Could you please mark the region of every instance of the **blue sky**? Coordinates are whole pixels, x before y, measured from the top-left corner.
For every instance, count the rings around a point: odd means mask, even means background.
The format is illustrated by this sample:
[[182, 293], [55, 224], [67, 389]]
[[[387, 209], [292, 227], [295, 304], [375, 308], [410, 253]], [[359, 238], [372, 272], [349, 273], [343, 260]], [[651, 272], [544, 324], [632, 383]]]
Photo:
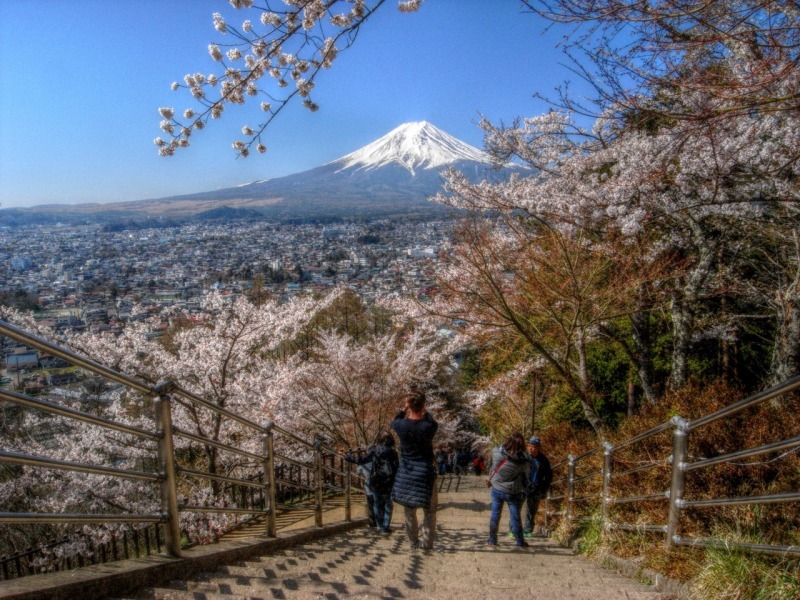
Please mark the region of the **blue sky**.
[[545, 31], [547, 24], [522, 10], [518, 0], [427, 0], [417, 14], [400, 14], [391, 0], [366, 24], [353, 47], [342, 53], [332, 69], [323, 73], [311, 97], [322, 107], [314, 114], [297, 105], [282, 113], [266, 134], [267, 153], [237, 160], [230, 145], [245, 124], [256, 125], [259, 113], [257, 102], [229, 110], [192, 139], [192, 146], [171, 157], [159, 157], [152, 140], [160, 135], [158, 106], [173, 106], [179, 113], [190, 104], [186, 91], [172, 92], [169, 85], [189, 72], [211, 73], [215, 66], [207, 52], [208, 43], [225, 41], [212, 27], [212, 12], [222, 12], [237, 27], [245, 17], [257, 22], [257, 13], [233, 10], [225, 0], [1, 0], [0, 9], [0, 207], [135, 200], [210, 190], [301, 171], [334, 160], [380, 137], [403, 122], [427, 120], [464, 141], [480, 147], [483, 137], [475, 124], [481, 113], [496, 121], [543, 113], [548, 107], [531, 97], [534, 92], [549, 94], [566, 79], [575, 80], [558, 45], [563, 29]]

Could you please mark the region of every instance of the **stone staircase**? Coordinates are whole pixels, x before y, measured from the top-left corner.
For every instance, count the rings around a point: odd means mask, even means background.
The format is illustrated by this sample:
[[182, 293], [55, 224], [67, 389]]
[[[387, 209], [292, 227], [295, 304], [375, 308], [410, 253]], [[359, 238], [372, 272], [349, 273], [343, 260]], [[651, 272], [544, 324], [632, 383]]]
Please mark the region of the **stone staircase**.
[[[291, 510], [278, 510], [276, 516], [276, 530], [284, 533], [293, 531], [313, 525], [315, 517], [315, 501], [312, 499], [307, 501], [293, 505]], [[238, 527], [222, 536], [221, 540], [241, 540], [266, 535], [267, 526], [266, 519], [262, 517]], [[324, 504], [327, 515], [326, 522], [332, 518], [337, 519], [343, 519], [345, 511], [345, 500], [342, 495], [330, 498], [325, 498]], [[366, 502], [362, 492], [354, 492], [351, 499], [354, 518], [365, 517], [366, 513], [365, 507], [361, 508]]]
[[440, 479], [438, 537], [433, 551], [411, 550], [402, 528], [402, 512], [397, 506], [393, 521], [394, 533], [387, 535], [361, 529], [298, 545], [246, 560], [229, 562], [185, 580], [174, 580], [163, 586], [142, 589], [131, 598], [173, 600], [298, 599], [383, 598], [387, 599], [420, 598], [459, 600], [494, 598], [506, 600], [523, 599], [653, 599], [666, 597], [649, 587], [602, 568], [545, 538], [533, 538], [530, 548], [516, 549], [513, 539], [503, 538], [495, 550], [486, 546], [489, 514], [488, 494], [481, 477], [444, 477]]

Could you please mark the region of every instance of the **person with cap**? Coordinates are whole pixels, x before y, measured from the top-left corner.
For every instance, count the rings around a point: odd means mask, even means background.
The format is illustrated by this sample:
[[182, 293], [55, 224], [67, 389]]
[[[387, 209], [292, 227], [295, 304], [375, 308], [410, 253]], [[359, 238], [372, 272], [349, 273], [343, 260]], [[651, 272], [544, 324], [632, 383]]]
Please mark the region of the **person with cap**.
[[[529, 484], [524, 499], [526, 510], [520, 514], [524, 515], [523, 532], [524, 537], [532, 537], [535, 526], [535, 519], [540, 502], [547, 495], [552, 479], [552, 470], [549, 459], [545, 456], [541, 449], [541, 441], [539, 437], [533, 435], [526, 444], [530, 462]], [[514, 535], [510, 522], [509, 527], [511, 531], [510, 536]]]

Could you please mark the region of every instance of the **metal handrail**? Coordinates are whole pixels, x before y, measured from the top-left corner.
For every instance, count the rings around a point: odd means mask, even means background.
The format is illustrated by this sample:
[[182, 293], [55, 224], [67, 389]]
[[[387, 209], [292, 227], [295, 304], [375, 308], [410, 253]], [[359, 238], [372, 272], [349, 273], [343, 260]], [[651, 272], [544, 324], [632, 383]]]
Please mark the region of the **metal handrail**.
[[315, 449], [315, 445], [301, 438], [295, 434], [277, 425], [274, 425], [274, 430], [284, 436], [287, 437], [300, 444], [303, 445], [309, 449]]
[[585, 480], [591, 479], [598, 476], [598, 475], [602, 475], [603, 471], [602, 470], [598, 470], [583, 476], [576, 478], [573, 479], [573, 483], [577, 483], [581, 482]]
[[[738, 544], [701, 538], [693, 539], [681, 538], [677, 533], [682, 511], [691, 508], [800, 502], [800, 492], [790, 492], [733, 498], [684, 499], [685, 477], [688, 472], [720, 464], [728, 464], [733, 461], [779, 451], [793, 451], [800, 446], [800, 435], [790, 438], [691, 462], [689, 458], [688, 437], [702, 427], [742, 411], [800, 389], [800, 375], [767, 390], [735, 402], [728, 406], [692, 421], [677, 417], [614, 445], [607, 443], [575, 457], [571, 456], [552, 464], [553, 468], [568, 466], [567, 476], [552, 481], [552, 486], [564, 483], [567, 491], [562, 495], [552, 497], [548, 490], [545, 509], [545, 527], [549, 528], [548, 517], [564, 515], [570, 521], [577, 521], [583, 517], [570, 514], [575, 504], [585, 499], [576, 497], [575, 485], [598, 474], [596, 472], [576, 478], [575, 472], [576, 462], [604, 449], [602, 476], [602, 517], [604, 528], [652, 532], [665, 534], [667, 546], [678, 545], [699, 545], [713, 547], [734, 547], [751, 552], [783, 556], [800, 554], [800, 549], [795, 546], [777, 546], [762, 544]], [[667, 459], [654, 461], [619, 472], [614, 471], [614, 455], [617, 451], [672, 429], [672, 455]], [[671, 480], [668, 491], [638, 496], [614, 498], [612, 494], [612, 480], [666, 465], [671, 465]], [[668, 499], [667, 525], [639, 525], [614, 522], [610, 507], [615, 505]], [[566, 511], [550, 511], [548, 503], [566, 500]]]
[[260, 515], [264, 513], [263, 509], [253, 509], [230, 507], [200, 506], [189, 505], [181, 504], [180, 507], [183, 512], [208, 513], [239, 514], [258, 514]]
[[123, 424], [74, 409], [57, 405], [53, 403], [10, 391], [0, 389], [0, 398], [18, 405], [36, 409], [68, 418], [104, 427], [109, 429], [136, 436], [157, 441], [158, 437], [155, 433], [139, 428]]
[[800, 435], [784, 441], [772, 443], [711, 458], [701, 460], [691, 463], [685, 463], [683, 466], [684, 471], [688, 471], [742, 458], [747, 458], [771, 452], [789, 449], [800, 446]]
[[[152, 523], [164, 526], [166, 550], [172, 556], [181, 556], [179, 521], [179, 512], [218, 513], [267, 515], [267, 535], [276, 536], [277, 485], [309, 493], [312, 502], [316, 491], [315, 522], [321, 527], [324, 496], [332, 493], [345, 492], [345, 520], [351, 519], [351, 471], [349, 463], [344, 470], [324, 463], [322, 456], [344, 459], [343, 455], [318, 440], [312, 443], [271, 422], [261, 425], [215, 404], [171, 382], [151, 385], [121, 373], [0, 320], [0, 334], [69, 362], [89, 372], [155, 398], [155, 421], [153, 430], [129, 425], [4, 389], [0, 391], [0, 398], [14, 404], [59, 416], [71, 421], [87, 423], [158, 443], [159, 473], [138, 471], [49, 458], [21, 452], [0, 451], [0, 462], [40, 468], [57, 469], [123, 478], [131, 478], [161, 484], [162, 511], [157, 514], [65, 514], [0, 512], [0, 524], [25, 524]], [[262, 437], [263, 454], [173, 427], [171, 414], [173, 402], [189, 408], [194, 405], [253, 430]], [[245, 479], [230, 475], [223, 475], [176, 464], [176, 453], [172, 437], [180, 437], [192, 443], [210, 446], [254, 461], [252, 468], [260, 469], [261, 474], [255, 479]], [[235, 503], [238, 488], [245, 504], [249, 504], [244, 489], [265, 490], [258, 498], [263, 507], [252, 508], [209, 506], [195, 506], [177, 501], [177, 475], [201, 478], [228, 484]], [[309, 463], [275, 453], [274, 436], [283, 437], [291, 444], [313, 452], [315, 459]], [[275, 474], [276, 460], [306, 470], [308, 474], [306, 484], [285, 477], [277, 478]], [[7, 571], [4, 558], [2, 576], [6, 576]], [[17, 568], [17, 575], [25, 574]]]
[[275, 481], [279, 483], [288, 487], [292, 487], [302, 489], [308, 491], [315, 491], [318, 487], [315, 485], [307, 485], [292, 481], [280, 478], [276, 478]]
[[596, 500], [595, 501], [599, 499], [599, 495], [598, 494], [595, 494], [591, 495], [571, 498], [570, 502], [575, 503], [583, 502], [592, 500]]
[[764, 544], [757, 544], [715, 540], [704, 538], [683, 538], [676, 535], [673, 539], [673, 543], [677, 545], [693, 547], [708, 547], [720, 549], [727, 549], [734, 548], [751, 552], [783, 557], [790, 556], [800, 556], [800, 546], [776, 546]]
[[253, 422], [224, 408], [218, 406], [206, 400], [195, 394], [175, 385], [171, 392], [190, 400], [206, 409], [237, 422], [258, 432], [263, 432], [263, 426]]
[[274, 458], [286, 463], [292, 464], [301, 468], [310, 469], [315, 468], [313, 464], [301, 461], [276, 453]]
[[651, 532], [666, 533], [667, 529], [667, 525], [643, 525], [620, 523], [615, 522], [608, 525], [614, 529], [641, 532]]
[[93, 465], [38, 456], [0, 450], [0, 462], [22, 465], [44, 467], [61, 470], [65, 470], [92, 474], [112, 476], [156, 482], [161, 480], [161, 476], [155, 473], [137, 471]]
[[619, 472], [614, 472], [612, 477], [620, 477], [639, 472], [642, 472], [654, 468], [667, 466], [670, 464], [668, 460], [663, 460], [638, 466], [628, 470]]
[[333, 473], [338, 475], [345, 476], [347, 475], [346, 472], [340, 470], [333, 467], [330, 467], [326, 465], [323, 465], [323, 470], [329, 473]]
[[216, 474], [212, 474], [207, 472], [189, 468], [187, 467], [179, 466], [177, 469], [179, 473], [217, 481], [240, 485], [261, 489], [266, 488], [267, 484], [261, 482], [242, 479]]
[[589, 457], [590, 456], [595, 454], [601, 450], [603, 448], [599, 447], [596, 447], [578, 456], [573, 458], [573, 462], [577, 462]]
[[20, 513], [0, 512], [0, 524], [50, 523], [106, 523], [110, 522], [121, 523], [163, 523], [166, 519], [164, 515], [143, 515], [110, 513], [100, 514], [73, 514], [63, 513], [59, 514], [43, 513]]
[[119, 373], [92, 360], [50, 342], [38, 336], [29, 333], [4, 321], [0, 320], [0, 334], [67, 361], [82, 368], [143, 393], [153, 395], [157, 394], [156, 389], [152, 386], [137, 380], [129, 376]]
[[664, 500], [669, 498], [669, 492], [662, 492], [653, 494], [616, 498], [609, 498], [605, 501], [610, 504], [621, 504], [654, 500]]
[[777, 397], [795, 390], [800, 390], [800, 376], [797, 376], [769, 389], [749, 397], [743, 399], [703, 417], [688, 422], [687, 427], [687, 431], [692, 431], [724, 417], [730, 416], [744, 409]]
[[237, 448], [224, 443], [213, 440], [207, 437], [188, 432], [177, 427], [173, 427], [173, 433], [183, 438], [186, 438], [204, 445], [208, 445], [245, 457], [253, 459], [258, 461], [263, 460], [263, 456]]
[[681, 508], [691, 507], [694, 508], [699, 508], [715, 506], [725, 506], [749, 504], [769, 504], [800, 501], [800, 492], [778, 493], [777, 494], [754, 496], [749, 496], [733, 498], [723, 498], [692, 500], [680, 500], [679, 504]]
[[671, 422], [667, 421], [633, 437], [618, 443], [612, 446], [611, 450], [615, 452], [623, 448], [658, 434], [669, 429], [671, 426]]

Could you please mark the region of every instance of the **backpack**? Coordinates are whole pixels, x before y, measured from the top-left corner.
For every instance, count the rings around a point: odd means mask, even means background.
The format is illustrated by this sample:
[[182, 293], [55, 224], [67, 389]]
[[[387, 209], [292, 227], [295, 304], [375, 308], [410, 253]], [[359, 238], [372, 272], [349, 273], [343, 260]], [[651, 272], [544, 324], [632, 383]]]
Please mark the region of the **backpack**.
[[376, 493], [383, 494], [387, 494], [391, 492], [394, 481], [394, 474], [393, 467], [386, 452], [381, 454], [376, 454], [372, 460], [371, 469], [371, 473], [369, 485]]

